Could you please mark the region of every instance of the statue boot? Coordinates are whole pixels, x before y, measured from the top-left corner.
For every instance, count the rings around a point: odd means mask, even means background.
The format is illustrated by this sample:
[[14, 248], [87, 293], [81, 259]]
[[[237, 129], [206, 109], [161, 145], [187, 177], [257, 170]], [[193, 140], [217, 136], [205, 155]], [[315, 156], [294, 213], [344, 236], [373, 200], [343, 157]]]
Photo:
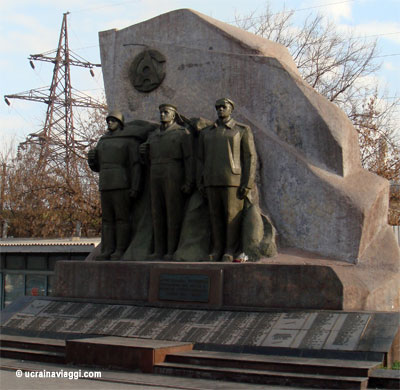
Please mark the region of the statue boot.
[[131, 239], [131, 231], [129, 223], [117, 223], [116, 228], [116, 248], [115, 252], [111, 255], [111, 260], [112, 260], [116, 261], [121, 259], [124, 253], [128, 247]]
[[180, 223], [182, 222], [178, 221], [180, 222], [179, 224], [175, 224], [175, 226], [169, 226], [168, 231], [168, 241], [167, 243], [168, 251], [163, 258], [164, 261], [174, 261], [174, 255], [179, 243], [180, 231]]
[[157, 252], [153, 252], [155, 253], [150, 254], [147, 258], [146, 260], [150, 261], [154, 261], [163, 260], [164, 256], [164, 255]]
[[225, 253], [222, 258], [221, 261], [224, 262], [233, 262], [234, 257], [233, 254], [229, 253]]
[[101, 253], [95, 259], [101, 261], [110, 260], [111, 256], [115, 249], [115, 229], [113, 225], [111, 224], [103, 224], [102, 226], [101, 249]]
[[223, 262], [233, 262], [233, 261], [238, 250], [240, 237], [240, 231], [241, 227], [242, 215], [241, 211], [237, 213], [236, 217], [227, 223], [226, 238], [226, 248], [221, 260]]
[[154, 237], [154, 252], [148, 256], [147, 260], [150, 261], [154, 261], [163, 260], [166, 251], [165, 250], [166, 243], [165, 240], [165, 231], [159, 228], [156, 230], [155, 228]]
[[223, 243], [220, 241], [222, 240], [214, 239], [215, 242], [214, 243], [212, 252], [209, 255], [209, 261], [218, 262], [221, 260], [221, 256], [223, 255]]

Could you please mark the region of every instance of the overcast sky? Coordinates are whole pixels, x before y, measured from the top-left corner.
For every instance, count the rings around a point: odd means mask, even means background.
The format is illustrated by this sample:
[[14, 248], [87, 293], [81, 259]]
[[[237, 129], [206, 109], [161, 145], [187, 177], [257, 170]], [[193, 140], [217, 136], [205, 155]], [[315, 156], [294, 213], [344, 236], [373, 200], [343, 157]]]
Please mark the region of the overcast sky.
[[[1, 72], [0, 97], [51, 85], [53, 67], [51, 63], [37, 62], [35, 70], [30, 67], [27, 59], [29, 55], [47, 52], [57, 47], [63, 14], [68, 11], [69, 45], [73, 51], [90, 62], [99, 63], [98, 32], [113, 28], [123, 28], [166, 12], [181, 8], [190, 8], [225, 22], [233, 23], [236, 15], [248, 15], [251, 11], [261, 12], [265, 8], [266, 0], [194, 0], [190, 1], [170, 0], [166, 1], [152, 0], [34, 0], [0, 0], [0, 66]], [[382, 87], [387, 86], [390, 98], [400, 93], [400, 0], [285, 0], [286, 9], [294, 9], [299, 20], [311, 12], [319, 12], [327, 15], [335, 21], [340, 29], [346, 31], [351, 28], [355, 36], [365, 36], [378, 35], [380, 51], [378, 60], [383, 64], [377, 76]], [[0, 150], [13, 139], [15, 144], [24, 140], [27, 135], [40, 129], [44, 121], [46, 108], [44, 104], [13, 99], [9, 108], [2, 99], [0, 103]], [[101, 71], [97, 68], [95, 72], [95, 78], [91, 77], [88, 70], [79, 68], [72, 71], [72, 86], [96, 97], [102, 92], [103, 84]], [[284, 2], [280, 0], [270, 0], [272, 10], [277, 12], [281, 10]]]

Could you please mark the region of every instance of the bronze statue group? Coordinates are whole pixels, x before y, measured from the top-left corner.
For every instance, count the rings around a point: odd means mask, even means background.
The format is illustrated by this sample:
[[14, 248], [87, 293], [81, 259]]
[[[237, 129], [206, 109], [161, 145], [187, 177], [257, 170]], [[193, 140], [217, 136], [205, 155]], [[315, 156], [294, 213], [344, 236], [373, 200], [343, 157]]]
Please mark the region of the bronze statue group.
[[[178, 250], [183, 234], [190, 253], [190, 240], [195, 247], [198, 236], [210, 237], [202, 245], [207, 254], [197, 261], [236, 261], [244, 250], [243, 218], [250, 192], [255, 188], [256, 153], [253, 135], [249, 126], [237, 122], [232, 117], [235, 105], [231, 99], [223, 98], [215, 102], [217, 117], [215, 122], [208, 121], [200, 127], [179, 114], [177, 108], [171, 104], [160, 104], [160, 124], [147, 126], [146, 131], [140, 136], [125, 127], [123, 114], [118, 111], [110, 112], [106, 119], [108, 130], [88, 154], [88, 162], [91, 169], [99, 173], [99, 186], [102, 210], [102, 232], [101, 251], [96, 260], [138, 260], [128, 249], [132, 242], [132, 236], [138, 223], [132, 215], [132, 207], [137, 203], [146, 204], [139, 198], [150, 197], [152, 234], [150, 252], [139, 260], [194, 260], [188, 256], [182, 255]], [[191, 203], [204, 204], [201, 214], [208, 214], [206, 223], [201, 229], [210, 231], [195, 233], [202, 223], [188, 217], [189, 226], [184, 233], [183, 223], [186, 214], [190, 212], [188, 203], [195, 193], [198, 198]]]

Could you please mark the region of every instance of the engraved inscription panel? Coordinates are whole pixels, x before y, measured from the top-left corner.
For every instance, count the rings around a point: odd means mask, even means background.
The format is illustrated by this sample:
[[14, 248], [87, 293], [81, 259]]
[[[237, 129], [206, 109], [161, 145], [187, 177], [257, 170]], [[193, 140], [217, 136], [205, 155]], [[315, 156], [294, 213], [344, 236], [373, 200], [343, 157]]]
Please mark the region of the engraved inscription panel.
[[371, 315], [367, 314], [355, 313], [348, 313], [346, 314], [342, 314], [342, 316], [346, 316], [342, 326], [341, 326], [340, 330], [336, 330], [332, 331], [323, 349], [344, 350], [355, 350], [362, 334], [367, 325]]
[[159, 284], [159, 299], [162, 300], [196, 302], [209, 302], [210, 279], [207, 275], [195, 274], [170, 274], [166, 273], [160, 275]]
[[319, 313], [314, 320], [308, 332], [307, 332], [300, 345], [300, 348], [309, 349], [321, 349], [324, 345], [329, 335], [331, 330], [334, 328], [335, 324], [338, 319], [339, 315], [338, 313]]
[[270, 333], [262, 343], [261, 346], [280, 347], [290, 347], [292, 343], [295, 339], [299, 332], [298, 330], [284, 329], [272, 329]]
[[305, 323], [310, 315], [310, 313], [304, 313], [300, 312], [298, 313], [283, 313], [278, 321], [275, 326], [276, 328], [281, 329], [302, 329]]
[[20, 311], [23, 313], [27, 314], [31, 314], [35, 315], [42, 311], [42, 310], [50, 304], [50, 301], [43, 300], [39, 300], [40, 299], [33, 301], [33, 302], [22, 310]]
[[[1, 327], [23, 332], [36, 332], [52, 333], [109, 335], [189, 342], [206, 343], [223, 345], [254, 346], [309, 349], [355, 350], [367, 333], [366, 329], [369, 325], [373, 326], [373, 316], [367, 313], [347, 312], [265, 312], [183, 309], [163, 307], [152, 307], [97, 303], [41, 300], [37, 302], [31, 302], [27, 307], [6, 320]], [[196, 279], [203, 274], [189, 274]], [[202, 286], [200, 295], [205, 294]]]

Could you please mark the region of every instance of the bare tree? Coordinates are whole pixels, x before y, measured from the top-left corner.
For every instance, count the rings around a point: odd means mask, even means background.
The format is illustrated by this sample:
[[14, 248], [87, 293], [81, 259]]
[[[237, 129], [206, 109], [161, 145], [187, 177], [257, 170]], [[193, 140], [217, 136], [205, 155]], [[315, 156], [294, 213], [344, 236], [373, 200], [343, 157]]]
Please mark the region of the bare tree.
[[377, 91], [371, 96], [366, 96], [361, 100], [356, 100], [352, 101], [351, 111], [349, 116], [358, 132], [361, 152], [361, 160], [364, 167], [373, 172], [391, 181], [396, 181], [400, 176], [400, 147], [398, 138], [395, 131], [397, 125], [395, 116], [393, 114], [397, 102], [380, 99]]
[[241, 28], [286, 46], [291, 54], [303, 78], [317, 91], [344, 110], [351, 120], [359, 134], [362, 164], [365, 168], [386, 178], [392, 182], [400, 183], [400, 162], [399, 125], [396, 119], [396, 107], [400, 102], [399, 97], [389, 100], [387, 92], [379, 92], [379, 85], [374, 77], [381, 66], [376, 60], [378, 52], [377, 40], [355, 37], [351, 32], [347, 33], [338, 30], [337, 26], [327, 18], [318, 14], [308, 14], [300, 26], [294, 23], [294, 11], [284, 9], [277, 13], [272, 12], [269, 3], [260, 15], [253, 12], [246, 16], [236, 16], [236, 24]]
[[360, 79], [374, 74], [381, 67], [374, 60], [377, 54], [377, 40], [355, 39], [351, 35], [339, 32], [335, 24], [322, 15], [308, 15], [300, 27], [295, 26], [293, 22], [294, 11], [288, 11], [284, 9], [278, 13], [273, 13], [268, 4], [265, 10], [258, 18], [254, 13], [244, 17], [236, 16], [236, 24], [241, 28], [252, 32], [263, 37], [281, 44], [287, 47], [304, 79], [315, 89], [330, 100], [339, 104], [343, 104], [353, 97], [361, 87], [365, 89], [366, 85], [359, 85]]
[[89, 169], [86, 159], [87, 150], [95, 143], [104, 130], [105, 114], [101, 109], [92, 111], [88, 116], [76, 121], [82, 147], [74, 149], [76, 154], [70, 156], [69, 165], [75, 167], [74, 175], [69, 174], [62, 163], [52, 164], [40, 158], [42, 150], [40, 143], [26, 144], [23, 148], [19, 148], [16, 156], [5, 155], [1, 162], [8, 168], [2, 178], [2, 208], [0, 216], [3, 221], [7, 221], [8, 227], [8, 235], [20, 237], [65, 237], [73, 235], [78, 223], [81, 227], [83, 235], [88, 236], [100, 233], [100, 218], [101, 212], [96, 175]]

